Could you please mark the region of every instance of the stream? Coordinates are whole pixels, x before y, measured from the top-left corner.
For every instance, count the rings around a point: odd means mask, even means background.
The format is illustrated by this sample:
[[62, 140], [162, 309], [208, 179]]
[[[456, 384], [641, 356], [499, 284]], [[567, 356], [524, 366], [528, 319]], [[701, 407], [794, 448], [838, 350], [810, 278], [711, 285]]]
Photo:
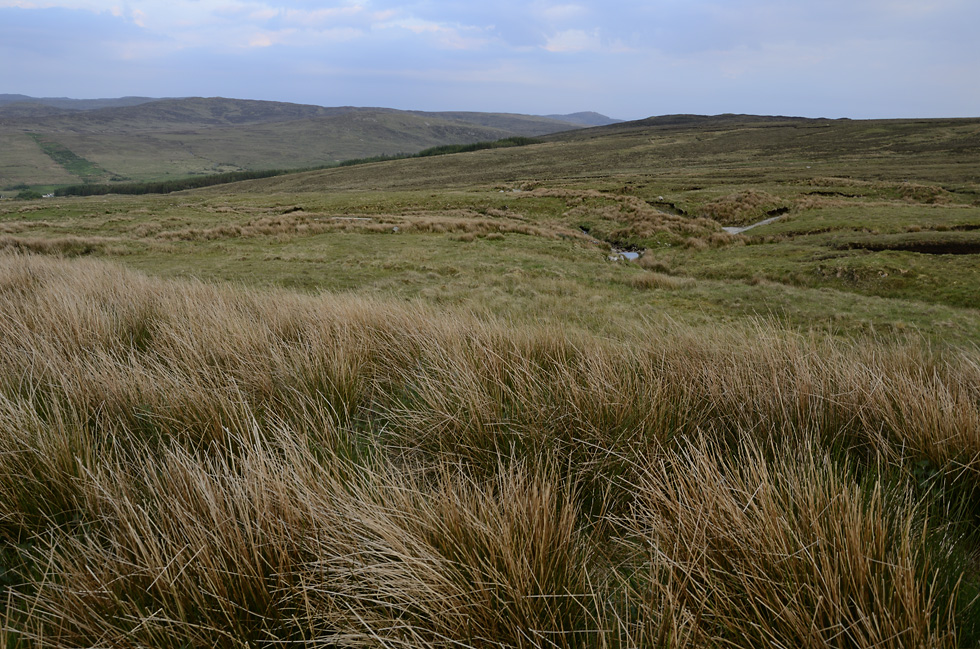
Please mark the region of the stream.
[[[616, 261], [624, 259], [630, 261], [636, 261], [644, 251], [643, 250], [633, 251], [623, 249], [619, 249], [612, 246], [612, 250], [608, 257], [610, 261]], [[592, 236], [589, 230], [583, 226], [578, 229], [584, 234], [595, 244], [599, 246], [604, 246], [611, 245], [610, 243], [596, 238]]]
[[628, 260], [635, 260], [639, 258], [641, 252], [630, 251], [622, 250], [618, 250], [614, 249], [612, 254], [610, 255], [610, 259], [614, 259], [618, 257]]

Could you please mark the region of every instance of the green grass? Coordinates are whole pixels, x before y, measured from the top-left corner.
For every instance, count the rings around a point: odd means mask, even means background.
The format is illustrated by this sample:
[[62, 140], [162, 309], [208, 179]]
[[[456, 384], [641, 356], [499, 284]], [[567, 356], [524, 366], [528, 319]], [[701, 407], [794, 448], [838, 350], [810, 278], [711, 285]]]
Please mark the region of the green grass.
[[78, 155], [59, 142], [43, 135], [31, 133], [31, 137], [46, 155], [63, 167], [68, 172], [86, 182], [93, 182], [105, 180], [109, 174], [106, 170]]
[[[930, 226], [943, 236], [973, 236], [971, 231], [954, 230], [978, 223], [978, 208], [963, 205], [935, 206], [896, 201], [849, 199], [845, 205], [812, 206], [805, 195], [786, 199], [801, 203], [779, 221], [737, 237], [722, 236], [719, 225], [692, 230], [695, 219], [658, 217], [656, 196], [649, 211], [633, 212], [636, 192], [541, 189], [515, 192], [494, 187], [465, 190], [254, 194], [178, 194], [162, 197], [107, 197], [40, 202], [26, 212], [11, 209], [0, 224], [12, 246], [18, 240], [71, 237], [88, 241], [88, 250], [155, 274], [225, 280], [245, 285], [284, 286], [309, 292], [342, 291], [435, 301], [520, 318], [529, 313], [559, 321], [567, 318], [586, 327], [621, 328], [668, 311], [676, 318], [734, 320], [754, 315], [777, 318], [789, 326], [856, 335], [872, 331], [916, 330], [937, 341], [977, 340], [975, 255], [940, 255], [846, 247], [855, 237], [924, 236], [906, 231]], [[647, 248], [639, 264], [611, 262], [606, 243], [593, 237]], [[694, 278], [667, 290], [651, 289], [650, 273]], [[652, 237], [631, 235], [648, 227], [662, 228]], [[678, 205], [687, 200], [680, 191], [670, 196]], [[581, 304], [604, 304], [601, 310], [581, 309]], [[588, 225], [591, 239], [579, 229]]]
[[16, 193], [17, 189], [25, 189], [38, 182], [38, 178], [48, 180], [52, 182], [66, 184], [78, 180], [43, 152], [29, 135], [21, 133], [0, 133], [0, 144], [5, 154], [0, 160], [0, 191], [5, 197]]
[[360, 108], [332, 108], [217, 98], [156, 101], [135, 106], [31, 118], [23, 116], [0, 125], [0, 143], [18, 143], [26, 130], [39, 136], [58, 161], [72, 166], [71, 177], [25, 146], [4, 147], [5, 155], [0, 164], [0, 186], [25, 181], [32, 185], [77, 184], [79, 176], [102, 182], [117, 178], [124, 182], [165, 182], [193, 175], [209, 175], [232, 172], [324, 167], [346, 160], [401, 152], [414, 153], [432, 147], [533, 136], [576, 127], [564, 122], [534, 116], [481, 113], [432, 113]]

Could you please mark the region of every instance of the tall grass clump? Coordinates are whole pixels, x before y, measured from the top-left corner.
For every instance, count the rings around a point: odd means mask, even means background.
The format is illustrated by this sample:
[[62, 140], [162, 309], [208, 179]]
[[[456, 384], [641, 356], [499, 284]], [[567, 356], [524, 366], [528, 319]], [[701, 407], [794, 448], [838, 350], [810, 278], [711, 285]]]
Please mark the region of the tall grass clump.
[[768, 322], [700, 329], [668, 323], [635, 325], [614, 339], [551, 325], [515, 325], [468, 313], [352, 296], [309, 296], [149, 278], [96, 260], [4, 254], [0, 262], [0, 627], [9, 646], [637, 647], [654, 646], [958, 647], [978, 642], [976, 517], [980, 514], [980, 356], [975, 349], [938, 349], [919, 341], [841, 340], [787, 330]]
[[353, 487], [353, 498], [344, 498], [335, 510], [336, 526], [316, 538], [315, 559], [303, 571], [299, 605], [308, 612], [311, 637], [325, 644], [400, 646], [561, 647], [594, 646], [598, 626], [597, 609], [599, 603], [591, 587], [592, 557], [596, 548], [579, 524], [573, 496], [545, 469], [513, 465], [488, 480], [475, 480], [446, 467], [436, 478], [388, 472], [379, 479]]
[[707, 216], [690, 217], [661, 211], [639, 197], [626, 194], [603, 193], [596, 190], [548, 189], [541, 188], [533, 190], [534, 195], [566, 199], [570, 207], [563, 216], [591, 235], [618, 246], [637, 247], [654, 247], [668, 244], [699, 248], [722, 247], [741, 240], [723, 231], [720, 223]]
[[639, 604], [633, 631], [647, 638], [687, 638], [690, 644], [796, 647], [958, 647], [956, 612], [959, 592], [957, 556], [942, 538], [930, 538], [930, 523], [907, 488], [862, 480], [847, 460], [838, 460], [809, 443], [764, 447], [753, 441], [743, 442], [732, 452], [702, 438], [647, 462], [636, 488], [638, 499], [629, 525], [636, 538], [644, 539], [645, 554], [631, 565], [628, 593]]
[[748, 225], [754, 222], [789, 210], [789, 205], [784, 199], [762, 190], [752, 189], [746, 189], [718, 198], [703, 205], [699, 211], [702, 215], [724, 224], [733, 226]]

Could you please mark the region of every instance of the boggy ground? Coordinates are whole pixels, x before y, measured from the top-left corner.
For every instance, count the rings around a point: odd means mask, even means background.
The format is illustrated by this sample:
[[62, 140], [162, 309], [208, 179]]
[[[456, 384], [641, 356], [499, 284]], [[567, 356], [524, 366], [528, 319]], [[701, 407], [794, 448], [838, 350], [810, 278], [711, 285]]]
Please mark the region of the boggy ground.
[[[743, 122], [684, 129], [675, 123], [617, 129], [528, 147], [332, 170], [157, 197], [104, 197], [0, 203], [0, 517], [2, 637], [7, 646], [250, 646], [969, 647], [978, 643], [978, 459], [980, 455], [980, 326], [973, 236], [979, 223], [977, 158], [967, 149], [975, 123], [831, 123], [809, 131], [798, 123]], [[775, 213], [779, 220], [734, 237], [721, 230]], [[637, 263], [609, 260], [609, 245], [645, 250]]]

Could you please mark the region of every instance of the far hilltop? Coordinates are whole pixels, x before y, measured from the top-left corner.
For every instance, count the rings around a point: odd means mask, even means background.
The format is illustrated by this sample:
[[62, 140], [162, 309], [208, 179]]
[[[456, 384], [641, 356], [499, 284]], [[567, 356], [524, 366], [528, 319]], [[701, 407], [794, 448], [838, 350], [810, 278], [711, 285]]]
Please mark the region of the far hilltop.
[[516, 137], [533, 137], [619, 122], [596, 113], [545, 116], [504, 113], [452, 111], [435, 112], [347, 106], [335, 107], [214, 97], [159, 99], [140, 97], [82, 100], [0, 94], [0, 146], [7, 155], [0, 177], [0, 188], [24, 185], [45, 188], [83, 183], [154, 181], [227, 172], [323, 166], [366, 157], [415, 153], [432, 147], [467, 144]]

